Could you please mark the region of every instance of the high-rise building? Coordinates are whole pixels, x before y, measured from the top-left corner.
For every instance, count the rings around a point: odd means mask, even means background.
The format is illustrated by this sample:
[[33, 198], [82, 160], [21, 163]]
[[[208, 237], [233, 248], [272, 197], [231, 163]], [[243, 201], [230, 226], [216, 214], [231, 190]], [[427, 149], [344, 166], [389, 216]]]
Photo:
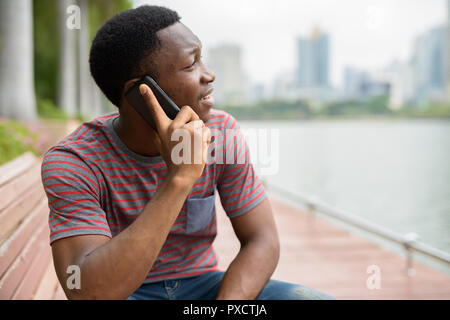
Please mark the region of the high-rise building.
[[414, 95], [414, 77], [413, 70], [412, 66], [410, 62], [397, 62], [392, 65], [391, 69], [392, 73], [390, 82], [391, 84], [389, 100], [388, 106], [393, 110], [397, 110], [403, 107], [412, 103]]
[[420, 104], [427, 103], [431, 100], [441, 100], [444, 96], [446, 84], [446, 54], [445, 50], [447, 33], [446, 26], [441, 26], [433, 29], [417, 38], [415, 42], [412, 62], [414, 78], [415, 97], [415, 101]]
[[300, 87], [327, 87], [329, 84], [329, 37], [327, 34], [321, 33], [317, 27], [309, 38], [298, 38], [297, 43], [298, 55], [297, 85]]
[[296, 88], [295, 74], [294, 72], [285, 70], [285, 71], [279, 74], [274, 80], [272, 88], [272, 98], [277, 99], [288, 101], [293, 101], [298, 99], [299, 95], [298, 88]]
[[358, 98], [362, 95], [363, 84], [367, 78], [367, 74], [354, 68], [346, 66], [344, 70], [344, 92], [346, 96], [351, 99]]
[[363, 100], [377, 96], [385, 95], [389, 94], [390, 88], [389, 82], [380, 75], [361, 70], [356, 69], [352, 67], [346, 67], [344, 70], [344, 94], [347, 99]]
[[242, 64], [241, 48], [236, 45], [221, 45], [208, 50], [207, 59], [208, 67], [212, 69], [216, 76], [214, 83], [214, 90], [213, 94], [216, 104], [239, 105], [247, 103], [247, 84], [245, 80], [245, 76], [243, 71]]
[[447, 101], [450, 101], [450, 0], [447, 0], [447, 12], [446, 33], [446, 40], [445, 53], [446, 73], [446, 89]]

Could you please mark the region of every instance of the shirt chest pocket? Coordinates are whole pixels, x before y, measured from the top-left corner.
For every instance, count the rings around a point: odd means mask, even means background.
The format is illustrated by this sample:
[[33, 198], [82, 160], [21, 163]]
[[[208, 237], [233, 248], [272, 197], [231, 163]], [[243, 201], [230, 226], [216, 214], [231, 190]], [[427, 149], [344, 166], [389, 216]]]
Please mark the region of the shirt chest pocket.
[[215, 212], [215, 189], [213, 195], [208, 196], [203, 198], [190, 198], [186, 199], [186, 234], [194, 235], [204, 235], [215, 234], [216, 230], [215, 219], [216, 221]]

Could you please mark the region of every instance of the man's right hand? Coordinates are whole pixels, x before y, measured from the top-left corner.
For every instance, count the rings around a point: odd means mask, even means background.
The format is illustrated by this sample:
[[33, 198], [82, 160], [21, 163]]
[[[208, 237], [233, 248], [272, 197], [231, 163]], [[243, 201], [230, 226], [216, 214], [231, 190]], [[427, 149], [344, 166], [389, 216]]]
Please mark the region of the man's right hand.
[[[147, 85], [142, 84], [139, 89], [155, 122], [159, 139], [157, 143], [158, 150], [166, 163], [168, 170], [168, 175], [185, 179], [192, 184], [201, 176], [206, 162], [208, 149], [211, 139], [211, 134], [210, 130], [198, 116], [192, 108], [188, 106], [183, 106], [173, 121], [168, 117], [160, 105], [152, 91]], [[184, 148], [180, 154], [179, 148], [174, 150], [174, 147], [182, 142], [184, 146], [190, 146], [190, 150]], [[176, 137], [181, 137], [190, 140], [180, 142]], [[190, 155], [183, 155], [184, 151], [190, 152]], [[180, 161], [181, 156], [184, 160]], [[173, 137], [176, 138], [172, 141]]]

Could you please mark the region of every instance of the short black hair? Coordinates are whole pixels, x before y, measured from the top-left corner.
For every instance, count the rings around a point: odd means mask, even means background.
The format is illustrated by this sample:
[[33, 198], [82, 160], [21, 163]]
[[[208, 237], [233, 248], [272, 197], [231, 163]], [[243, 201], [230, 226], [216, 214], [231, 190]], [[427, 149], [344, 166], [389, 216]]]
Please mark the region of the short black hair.
[[[92, 75], [95, 81], [107, 98], [115, 105], [119, 107], [120, 103], [121, 93], [124, 85], [128, 80], [141, 75], [143, 66], [141, 64], [142, 59], [154, 53], [160, 47], [160, 42], [156, 34], [156, 32], [180, 21], [180, 17], [177, 12], [167, 8], [159, 6], [144, 5], [137, 8], [123, 11], [114, 16], [105, 23], [98, 31], [92, 43], [89, 59], [90, 69]], [[158, 74], [149, 74], [154, 77], [158, 79]]]

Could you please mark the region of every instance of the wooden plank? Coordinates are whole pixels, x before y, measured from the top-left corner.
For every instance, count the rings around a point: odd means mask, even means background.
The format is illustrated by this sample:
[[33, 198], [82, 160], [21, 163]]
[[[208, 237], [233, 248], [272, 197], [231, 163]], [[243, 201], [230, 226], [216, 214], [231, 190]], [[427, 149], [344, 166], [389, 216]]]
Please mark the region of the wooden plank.
[[36, 229], [36, 226], [48, 221], [48, 208], [46, 199], [42, 199], [29, 215], [25, 217], [23, 221], [7, 240], [0, 244], [0, 276], [4, 273], [7, 268], [20, 253], [23, 248]]
[[54, 264], [52, 259], [50, 259], [49, 263], [48, 263], [43, 276], [34, 293], [32, 297], [33, 300], [49, 300], [53, 299], [53, 298], [56, 293], [57, 288], [59, 284], [57, 276], [54, 268]]
[[35, 163], [37, 158], [30, 152], [27, 152], [15, 159], [7, 163], [0, 166], [0, 187], [13, 179], [18, 175], [25, 171], [29, 168]]
[[7, 239], [19, 225], [21, 222], [32, 210], [41, 200], [45, 195], [43, 188], [41, 184], [35, 184], [30, 188], [24, 191], [21, 196], [17, 199], [9, 206], [0, 212], [0, 243]]
[[0, 193], [2, 200], [0, 204], [0, 299], [29, 299], [33, 297], [51, 299], [56, 295], [56, 290], [59, 285], [53, 266], [51, 255], [51, 248], [49, 244], [48, 213], [47, 200], [40, 181], [40, 171], [41, 163], [32, 153], [26, 153], [20, 157], [0, 167]]
[[53, 298], [53, 300], [67, 300], [67, 298], [61, 286], [59, 285], [57, 288], [55, 295]]
[[40, 175], [41, 163], [36, 161], [32, 166], [22, 172], [13, 179], [8, 182], [0, 187], [1, 202], [0, 203], [0, 212], [16, 199], [22, 192], [30, 187], [34, 184], [40, 184], [41, 180]]
[[49, 247], [48, 236], [49, 231], [46, 223], [43, 223], [37, 227], [36, 231], [30, 239], [25, 247], [19, 255], [0, 279], [0, 299], [11, 299], [25, 273], [26, 273], [42, 245], [42, 243], [46, 243]]
[[36, 289], [44, 273], [46, 267], [51, 258], [51, 249], [48, 241], [49, 237], [49, 232], [48, 228], [44, 227], [45, 232], [45, 237], [38, 239], [39, 242], [35, 250], [38, 252], [31, 263], [26, 272], [23, 276], [12, 297], [13, 300], [29, 300], [32, 296]]

